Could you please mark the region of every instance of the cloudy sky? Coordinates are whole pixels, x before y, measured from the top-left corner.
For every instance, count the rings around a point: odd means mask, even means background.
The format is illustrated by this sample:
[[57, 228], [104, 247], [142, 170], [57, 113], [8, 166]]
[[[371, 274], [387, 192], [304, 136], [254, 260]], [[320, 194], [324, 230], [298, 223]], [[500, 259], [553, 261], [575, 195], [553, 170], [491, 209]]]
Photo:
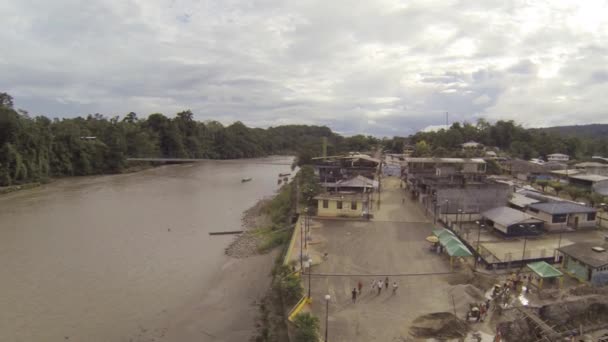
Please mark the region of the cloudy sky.
[[403, 135], [445, 123], [445, 112], [450, 112], [450, 120], [513, 119], [529, 127], [608, 122], [608, 6], [606, 1], [526, 1], [492, 0], [474, 1], [326, 0], [322, 1], [234, 0], [0, 0], [0, 43], [0, 90], [14, 95], [16, 106], [32, 113], [64, 118], [96, 112], [117, 116], [135, 110], [141, 117], [157, 111], [170, 115], [189, 107], [200, 120], [216, 119], [227, 124], [237, 119], [257, 127], [294, 123], [324, 124], [343, 134], [366, 133], [382, 136]]

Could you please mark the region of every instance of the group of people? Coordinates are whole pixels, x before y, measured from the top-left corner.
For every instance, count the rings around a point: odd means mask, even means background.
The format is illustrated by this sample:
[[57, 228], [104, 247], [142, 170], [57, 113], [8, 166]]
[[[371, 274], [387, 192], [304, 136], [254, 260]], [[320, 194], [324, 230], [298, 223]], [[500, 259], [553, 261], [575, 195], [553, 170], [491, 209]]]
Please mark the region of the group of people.
[[[371, 285], [371, 293], [377, 291], [377, 295], [381, 294], [383, 288], [385, 288], [385, 291], [388, 291], [390, 283], [388, 277], [385, 277], [384, 282], [382, 279], [376, 280], [372, 280]], [[362, 292], [363, 284], [360, 280], [359, 282], [358, 280], [357, 287], [352, 289], [352, 303], [356, 303], [357, 296], [360, 296]], [[392, 294], [395, 295], [398, 288], [398, 285], [396, 281], [393, 281], [392, 286]]]

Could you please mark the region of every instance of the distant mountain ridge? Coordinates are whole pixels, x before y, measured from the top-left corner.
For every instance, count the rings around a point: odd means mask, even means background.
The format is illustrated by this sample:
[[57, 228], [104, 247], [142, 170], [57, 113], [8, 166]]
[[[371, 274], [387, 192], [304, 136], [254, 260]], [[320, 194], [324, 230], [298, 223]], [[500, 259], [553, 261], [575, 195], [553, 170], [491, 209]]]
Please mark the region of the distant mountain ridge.
[[608, 137], [608, 124], [590, 124], [586, 125], [578, 125], [562, 126], [558, 126], [543, 128], [539, 128], [538, 130], [555, 133], [566, 136], [584, 137], [591, 138], [597, 138]]

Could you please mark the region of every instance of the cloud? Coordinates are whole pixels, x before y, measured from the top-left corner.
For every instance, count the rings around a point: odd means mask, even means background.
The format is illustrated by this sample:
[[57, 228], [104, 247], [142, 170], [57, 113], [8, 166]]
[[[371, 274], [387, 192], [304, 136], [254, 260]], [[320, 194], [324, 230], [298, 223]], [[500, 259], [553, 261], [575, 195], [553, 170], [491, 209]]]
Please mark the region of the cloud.
[[100, 0], [84, 2], [75, 0], [26, 0], [0, 2], [0, 12], [5, 29], [0, 32], [3, 49], [0, 59], [0, 90], [14, 95], [17, 106], [39, 115], [74, 116], [97, 112], [115, 116], [134, 111], [142, 116], [159, 111], [169, 115], [189, 107], [199, 120], [216, 119], [225, 123], [238, 120], [257, 127], [292, 123], [325, 124], [345, 134], [406, 135], [427, 127], [442, 125], [447, 111], [451, 121], [474, 121], [483, 116], [489, 120], [514, 119], [529, 127], [608, 121], [603, 108], [607, 108], [608, 75], [602, 67], [608, 64], [608, 24], [606, 3], [598, 1], [572, 2], [485, 1], [481, 2], [380, 0], [371, 2], [333, 1], [286, 2], [275, 0], [239, 1], [147, 0]]

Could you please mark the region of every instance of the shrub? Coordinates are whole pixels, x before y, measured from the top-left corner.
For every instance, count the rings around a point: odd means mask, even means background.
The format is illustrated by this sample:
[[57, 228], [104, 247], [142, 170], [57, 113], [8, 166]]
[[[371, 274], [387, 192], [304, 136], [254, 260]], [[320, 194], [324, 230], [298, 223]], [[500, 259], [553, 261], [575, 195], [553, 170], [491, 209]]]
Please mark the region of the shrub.
[[295, 317], [294, 322], [296, 326], [295, 337], [295, 342], [317, 342], [318, 340], [319, 319], [309, 313], [300, 313]]

